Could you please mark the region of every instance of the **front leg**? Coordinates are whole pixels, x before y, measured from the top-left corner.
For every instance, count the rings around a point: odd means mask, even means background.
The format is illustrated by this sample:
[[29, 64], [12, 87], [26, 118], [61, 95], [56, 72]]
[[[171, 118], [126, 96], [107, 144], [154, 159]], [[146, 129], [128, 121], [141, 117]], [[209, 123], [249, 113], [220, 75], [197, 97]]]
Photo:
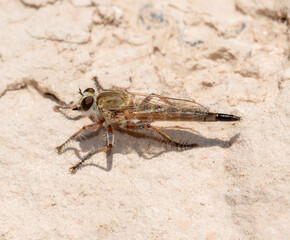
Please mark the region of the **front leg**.
[[79, 110], [79, 106], [69, 105], [62, 105], [60, 106], [54, 106], [53, 109], [55, 112], [59, 112], [65, 116], [66, 118], [71, 119], [77, 119], [82, 117], [82, 116], [79, 111], [75, 111], [75, 110]]
[[106, 151], [112, 148], [113, 144], [114, 137], [113, 132], [113, 130], [110, 124], [107, 129], [107, 146], [101, 149], [92, 151], [90, 152], [82, 158], [80, 162], [77, 163], [77, 164], [70, 168], [71, 173], [74, 174], [75, 174], [77, 170], [81, 167], [83, 163], [93, 155], [98, 153]]
[[85, 130], [93, 130], [101, 127], [103, 123], [104, 122], [96, 122], [96, 123], [88, 125], [85, 126], [72, 135], [69, 139], [67, 139], [64, 143], [57, 147], [56, 148], [58, 152], [58, 154], [62, 154], [63, 150], [63, 149], [70, 141], [75, 140], [77, 136], [83, 132]]

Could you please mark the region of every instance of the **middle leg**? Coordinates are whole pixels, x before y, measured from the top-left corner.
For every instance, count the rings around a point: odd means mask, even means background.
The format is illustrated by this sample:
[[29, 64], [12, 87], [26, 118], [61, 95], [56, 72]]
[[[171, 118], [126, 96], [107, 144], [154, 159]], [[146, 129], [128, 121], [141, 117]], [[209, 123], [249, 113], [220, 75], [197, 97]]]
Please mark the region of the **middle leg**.
[[114, 139], [113, 130], [113, 129], [110, 124], [107, 129], [107, 146], [101, 149], [92, 151], [90, 152], [82, 158], [80, 162], [77, 163], [77, 164], [70, 168], [70, 170], [72, 174], [76, 173], [76, 172], [82, 165], [85, 161], [89, 159], [92, 155], [106, 151], [112, 148]]
[[75, 133], [68, 139], [62, 144], [56, 148], [59, 154], [62, 154], [63, 150], [63, 149], [70, 141], [75, 140], [77, 136], [81, 134], [84, 130], [93, 130], [101, 127], [103, 123], [104, 122], [96, 122], [96, 123], [84, 126], [84, 127], [79, 130]]

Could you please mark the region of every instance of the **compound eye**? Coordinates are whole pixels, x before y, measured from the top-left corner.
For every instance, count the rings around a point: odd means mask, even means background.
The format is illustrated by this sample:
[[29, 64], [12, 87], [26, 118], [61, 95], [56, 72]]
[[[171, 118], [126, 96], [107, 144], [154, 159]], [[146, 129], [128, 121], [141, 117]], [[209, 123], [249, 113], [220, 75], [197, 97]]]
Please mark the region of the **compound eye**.
[[93, 97], [91, 96], [87, 96], [89, 97], [84, 98], [81, 103], [81, 107], [83, 111], [88, 111], [91, 107], [93, 103]]
[[88, 88], [83, 92], [88, 92], [94, 94], [95, 92], [96, 91], [92, 88]]

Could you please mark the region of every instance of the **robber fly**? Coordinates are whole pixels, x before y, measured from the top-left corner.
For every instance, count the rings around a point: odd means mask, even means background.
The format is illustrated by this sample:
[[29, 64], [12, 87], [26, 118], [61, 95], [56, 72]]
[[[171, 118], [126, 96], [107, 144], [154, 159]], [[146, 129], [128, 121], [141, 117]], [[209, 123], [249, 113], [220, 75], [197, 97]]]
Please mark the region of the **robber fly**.
[[77, 164], [70, 168], [71, 173], [75, 173], [82, 165], [82, 164], [94, 154], [106, 151], [112, 148], [114, 139], [112, 126], [117, 123], [123, 128], [130, 130], [137, 130], [146, 129], [154, 131], [162, 137], [167, 142], [178, 148], [190, 148], [197, 147], [197, 144], [191, 144], [181, 143], [172, 139], [167, 135], [157, 128], [150, 124], [154, 121], [237, 121], [241, 119], [238, 116], [220, 113], [210, 113], [208, 108], [194, 101], [166, 97], [155, 94], [142, 94], [132, 93], [125, 90], [116, 88], [110, 89], [104, 89], [100, 84], [97, 77], [93, 77], [96, 86], [97, 92], [92, 88], [88, 88], [83, 91], [79, 90], [81, 97], [77, 103], [70, 106], [59, 106], [55, 108], [65, 114], [64, 109], [70, 109], [75, 111], [79, 111], [88, 116], [94, 123], [83, 127], [69, 138], [61, 145], [57, 147], [58, 154], [61, 154], [66, 145], [71, 141], [76, 139], [84, 130], [95, 130], [103, 126], [107, 127], [107, 146], [100, 149], [91, 151], [80, 160]]

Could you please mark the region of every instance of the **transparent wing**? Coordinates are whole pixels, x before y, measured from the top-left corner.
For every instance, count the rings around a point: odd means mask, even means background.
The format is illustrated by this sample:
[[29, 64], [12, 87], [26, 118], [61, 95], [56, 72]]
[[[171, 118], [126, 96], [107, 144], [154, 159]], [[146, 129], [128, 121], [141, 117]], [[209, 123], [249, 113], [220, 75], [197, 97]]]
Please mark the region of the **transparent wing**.
[[149, 95], [133, 93], [127, 93], [131, 96], [132, 102], [131, 106], [128, 106], [124, 112], [119, 115], [124, 116], [131, 118], [135, 118], [141, 120], [147, 120], [152, 121], [156, 120], [171, 121], [195, 121], [204, 119], [208, 114], [208, 108], [194, 101], [187, 100], [174, 98], [165, 97], [155, 94], [151, 94]]

